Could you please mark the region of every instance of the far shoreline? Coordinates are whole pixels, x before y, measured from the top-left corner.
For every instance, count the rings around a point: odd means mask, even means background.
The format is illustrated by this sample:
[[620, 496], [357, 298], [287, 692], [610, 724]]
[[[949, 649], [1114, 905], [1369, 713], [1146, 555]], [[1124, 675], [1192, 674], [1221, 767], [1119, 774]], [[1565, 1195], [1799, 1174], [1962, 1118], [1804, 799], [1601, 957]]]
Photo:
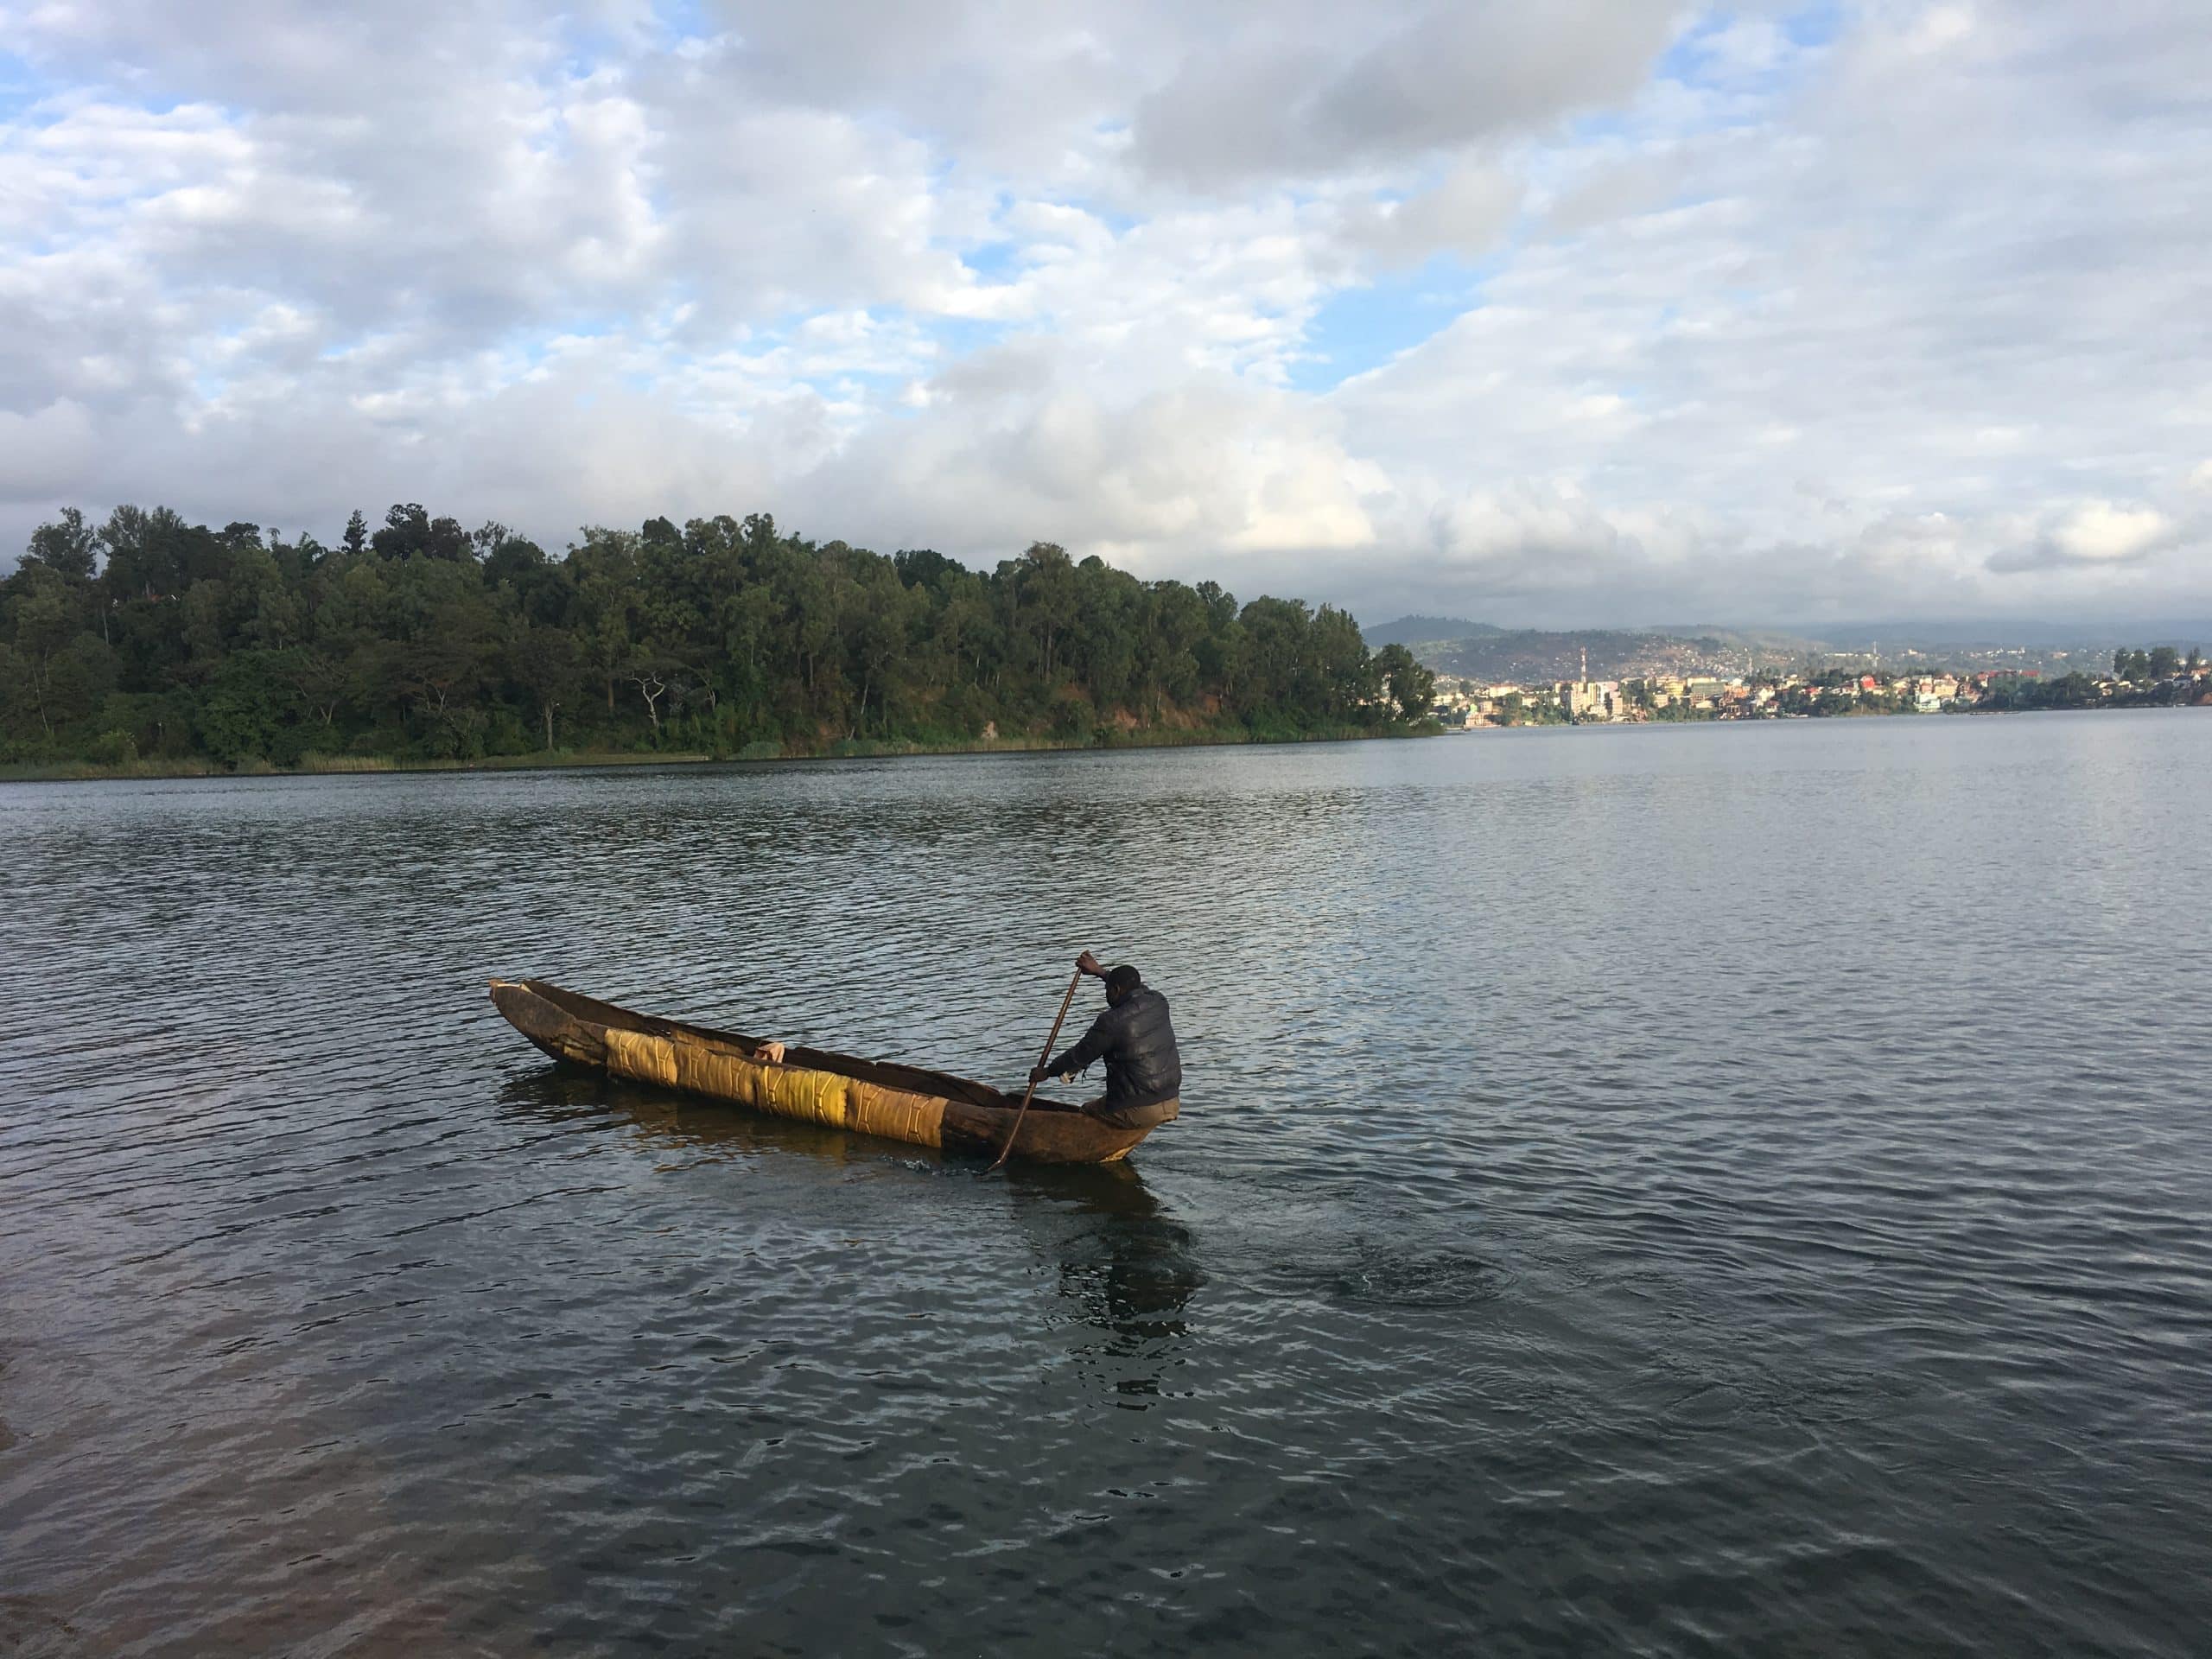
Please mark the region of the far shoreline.
[[[564, 750], [467, 760], [397, 760], [376, 756], [312, 756], [308, 764], [288, 767], [267, 764], [231, 769], [211, 763], [109, 765], [67, 761], [0, 766], [0, 785], [60, 784], [498, 773], [714, 766], [804, 764], [869, 760], [1122, 752], [1187, 748], [1291, 747], [1522, 732], [1670, 730], [1907, 719], [1916, 724], [1931, 716], [1856, 712], [1830, 716], [1800, 715], [1691, 720], [1529, 721], [1510, 726], [1448, 727], [1432, 721], [1417, 728], [1387, 729], [1338, 728], [1294, 736], [1240, 735], [1216, 731], [1150, 740], [1100, 742], [1042, 739], [998, 739], [957, 744], [905, 744], [864, 741], [840, 742], [823, 751], [755, 753]], [[2211, 703], [2069, 709], [1961, 709], [1937, 717], [1982, 719], [2040, 715], [2189, 711]]]
[[1212, 730], [1156, 739], [1109, 741], [1038, 739], [995, 739], [954, 744], [890, 743], [868, 740], [842, 741], [819, 752], [788, 753], [775, 744], [772, 753], [659, 752], [562, 750], [464, 760], [401, 760], [376, 756], [313, 756], [297, 766], [279, 766], [270, 763], [232, 768], [211, 762], [102, 764], [90, 761], [29, 762], [0, 766], [0, 785], [175, 781], [560, 772], [599, 769], [783, 764], [941, 757], [1098, 753], [1191, 748], [1280, 747], [1440, 737], [1446, 728], [1432, 721], [1419, 727], [1377, 729], [1334, 728], [1306, 734], [1262, 736]]

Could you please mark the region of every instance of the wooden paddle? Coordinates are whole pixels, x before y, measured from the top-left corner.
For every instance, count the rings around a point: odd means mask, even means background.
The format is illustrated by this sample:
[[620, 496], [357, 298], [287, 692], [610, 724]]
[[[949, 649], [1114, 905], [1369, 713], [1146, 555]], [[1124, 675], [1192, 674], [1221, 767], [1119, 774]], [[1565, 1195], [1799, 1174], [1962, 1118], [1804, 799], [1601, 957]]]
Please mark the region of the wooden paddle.
[[[1079, 966], [1073, 975], [1039, 1061], [1040, 1067], [1050, 1059], [1060, 1030], [1083, 976], [1083, 970]], [[1002, 1166], [1009, 1154], [1037, 1086], [1037, 1080], [1033, 1077], [1027, 1090], [1015, 1121], [996, 1160], [983, 1173], [987, 1174]]]

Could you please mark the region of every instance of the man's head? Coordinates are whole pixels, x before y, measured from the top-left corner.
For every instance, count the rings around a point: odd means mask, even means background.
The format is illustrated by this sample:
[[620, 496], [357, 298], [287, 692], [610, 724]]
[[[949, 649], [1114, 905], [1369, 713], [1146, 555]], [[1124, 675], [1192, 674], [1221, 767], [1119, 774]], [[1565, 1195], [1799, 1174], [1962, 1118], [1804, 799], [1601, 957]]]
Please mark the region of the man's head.
[[1142, 986], [1140, 972], [1133, 965], [1124, 964], [1112, 969], [1105, 976], [1106, 996], [1109, 1006], [1119, 1005]]

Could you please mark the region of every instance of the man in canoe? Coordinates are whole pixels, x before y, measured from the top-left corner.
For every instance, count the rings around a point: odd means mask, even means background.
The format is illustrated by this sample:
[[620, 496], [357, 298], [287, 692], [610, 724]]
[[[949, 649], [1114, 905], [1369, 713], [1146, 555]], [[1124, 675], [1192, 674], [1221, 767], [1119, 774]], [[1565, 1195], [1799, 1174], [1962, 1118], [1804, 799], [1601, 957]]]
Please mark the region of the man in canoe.
[[1107, 1083], [1104, 1096], [1084, 1103], [1083, 1109], [1119, 1128], [1148, 1128], [1174, 1119], [1179, 1113], [1180, 1059], [1165, 995], [1144, 984], [1137, 968], [1125, 964], [1108, 970], [1086, 950], [1075, 964], [1080, 972], [1103, 980], [1108, 1005], [1079, 1042], [1032, 1071], [1033, 1084], [1054, 1075], [1071, 1076], [1103, 1059]]

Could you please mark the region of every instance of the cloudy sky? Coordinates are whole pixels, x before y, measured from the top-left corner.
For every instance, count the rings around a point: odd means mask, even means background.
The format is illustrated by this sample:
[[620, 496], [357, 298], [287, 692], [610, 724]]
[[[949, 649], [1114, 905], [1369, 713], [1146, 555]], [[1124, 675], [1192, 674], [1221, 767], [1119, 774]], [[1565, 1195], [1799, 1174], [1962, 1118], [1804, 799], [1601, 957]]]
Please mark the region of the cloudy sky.
[[1537, 624], [1985, 615], [2079, 619], [2212, 614], [2212, 49], [2201, 0], [1850, 0], [1706, 10], [1653, 0], [1338, 0], [741, 3], [406, 0], [351, 8], [252, 0], [0, 0], [0, 559], [59, 505], [136, 502], [335, 537], [348, 510], [416, 499], [473, 524], [497, 518], [558, 549], [585, 523], [766, 510], [805, 534], [993, 561], [1045, 537], [1139, 570], [1344, 602], [1371, 622], [1410, 608]]

